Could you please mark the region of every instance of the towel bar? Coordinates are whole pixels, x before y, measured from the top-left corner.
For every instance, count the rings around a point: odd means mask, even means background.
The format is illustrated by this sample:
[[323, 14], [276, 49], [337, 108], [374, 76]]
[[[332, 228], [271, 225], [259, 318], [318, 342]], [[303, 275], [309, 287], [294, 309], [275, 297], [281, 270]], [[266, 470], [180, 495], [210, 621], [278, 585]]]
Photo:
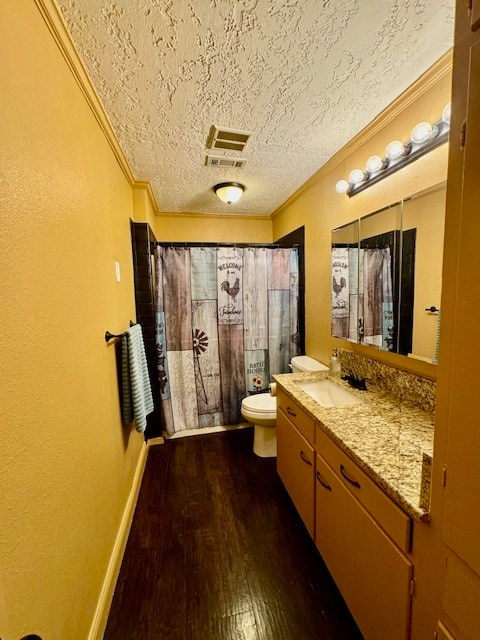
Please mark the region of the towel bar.
[[[108, 329], [105, 333], [105, 341], [108, 343], [111, 339], [116, 338], [121, 338], [126, 332], [121, 333], [123, 334], [112, 334]], [[130, 321], [130, 327], [133, 327], [136, 323], [132, 321]]]

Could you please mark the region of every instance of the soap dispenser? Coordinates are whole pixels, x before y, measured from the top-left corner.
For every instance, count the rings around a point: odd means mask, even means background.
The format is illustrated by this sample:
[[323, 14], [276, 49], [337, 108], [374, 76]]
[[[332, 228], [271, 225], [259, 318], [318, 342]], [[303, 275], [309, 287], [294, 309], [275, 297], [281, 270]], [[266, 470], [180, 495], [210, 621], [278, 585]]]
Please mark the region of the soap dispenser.
[[341, 367], [340, 360], [338, 356], [338, 352], [337, 348], [334, 348], [330, 360], [330, 375], [336, 377], [340, 376], [341, 371]]

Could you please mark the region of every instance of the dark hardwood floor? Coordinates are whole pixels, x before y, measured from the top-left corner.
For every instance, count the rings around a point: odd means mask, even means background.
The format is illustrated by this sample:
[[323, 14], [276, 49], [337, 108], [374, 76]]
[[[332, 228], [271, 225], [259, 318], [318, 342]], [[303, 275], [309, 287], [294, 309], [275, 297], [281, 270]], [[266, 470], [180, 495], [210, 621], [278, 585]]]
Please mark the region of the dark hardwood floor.
[[252, 451], [253, 428], [177, 439], [150, 449], [140, 494], [110, 613], [104, 640], [359, 640], [361, 636], [276, 473], [276, 459], [260, 459]]

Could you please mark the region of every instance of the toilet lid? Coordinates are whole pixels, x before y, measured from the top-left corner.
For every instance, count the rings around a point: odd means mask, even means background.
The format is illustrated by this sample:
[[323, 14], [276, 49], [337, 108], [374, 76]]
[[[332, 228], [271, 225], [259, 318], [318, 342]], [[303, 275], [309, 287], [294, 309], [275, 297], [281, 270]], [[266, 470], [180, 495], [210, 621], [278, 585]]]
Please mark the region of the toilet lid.
[[262, 393], [246, 397], [242, 401], [242, 406], [247, 409], [260, 413], [269, 413], [276, 412], [276, 397], [271, 396], [269, 393]]

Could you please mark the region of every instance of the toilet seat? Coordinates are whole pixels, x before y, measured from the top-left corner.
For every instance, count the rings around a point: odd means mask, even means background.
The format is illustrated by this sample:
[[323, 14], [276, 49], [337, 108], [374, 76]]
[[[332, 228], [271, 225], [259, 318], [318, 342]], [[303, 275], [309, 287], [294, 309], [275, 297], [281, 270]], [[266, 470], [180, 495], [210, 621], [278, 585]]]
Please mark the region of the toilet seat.
[[250, 423], [254, 425], [254, 437], [253, 450], [255, 454], [261, 457], [275, 457], [277, 452], [276, 437], [276, 429], [277, 407], [276, 397], [272, 397], [269, 393], [261, 393], [243, 398], [241, 405], [241, 412], [244, 418]]
[[261, 415], [262, 419], [276, 419], [277, 407], [276, 398], [267, 393], [262, 393], [246, 397], [243, 399], [241, 405], [243, 409], [250, 413]]

